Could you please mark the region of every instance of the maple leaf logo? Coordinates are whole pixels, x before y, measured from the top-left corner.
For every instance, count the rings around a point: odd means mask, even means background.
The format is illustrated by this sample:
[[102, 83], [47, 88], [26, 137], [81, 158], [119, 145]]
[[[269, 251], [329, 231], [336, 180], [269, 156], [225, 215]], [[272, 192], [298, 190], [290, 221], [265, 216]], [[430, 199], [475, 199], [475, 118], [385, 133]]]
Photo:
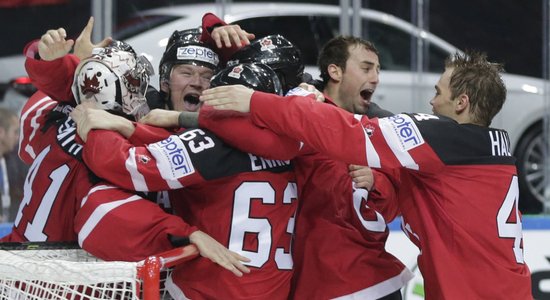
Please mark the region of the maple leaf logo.
[[127, 72], [127, 73], [123, 75], [126, 80], [126, 82], [130, 85], [129, 88], [133, 91], [135, 92], [140, 86], [140, 79], [132, 76], [131, 72]]
[[146, 164], [152, 159], [149, 156], [145, 155], [139, 155], [139, 157], [138, 158], [141, 163]]
[[97, 74], [94, 74], [90, 79], [87, 74], [86, 75], [85, 73], [83, 82], [80, 87], [82, 94], [89, 94], [87, 93], [97, 94], [101, 90], [100, 85]]
[[272, 40], [267, 38], [265, 40], [264, 38], [261, 42], [261, 46], [263, 47], [267, 47], [271, 45], [272, 45]]
[[368, 137], [372, 137], [372, 136], [374, 133], [375, 129], [372, 125], [368, 124], [364, 126], [364, 130], [366, 133]]
[[237, 67], [234, 67], [232, 71], [233, 73], [237, 73], [238, 74], [242, 72], [244, 70], [239, 66], [235, 66]]
[[241, 76], [242, 71], [244, 70], [241, 65], [237, 65], [239, 66], [235, 66], [232, 70], [227, 76], [230, 77], [239, 79]]

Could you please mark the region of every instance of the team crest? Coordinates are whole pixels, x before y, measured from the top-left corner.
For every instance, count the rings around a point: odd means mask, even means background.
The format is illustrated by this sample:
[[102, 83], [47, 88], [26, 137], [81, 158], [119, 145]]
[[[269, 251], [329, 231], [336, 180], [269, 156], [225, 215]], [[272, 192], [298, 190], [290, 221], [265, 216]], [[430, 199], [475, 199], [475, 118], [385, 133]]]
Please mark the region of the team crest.
[[372, 136], [374, 133], [375, 129], [372, 125], [368, 124], [365, 126], [363, 126], [363, 128], [368, 137], [372, 137]]
[[273, 49], [277, 48], [276, 47], [273, 43], [271, 39], [267, 38], [264, 38], [260, 43], [261, 47], [260, 49], [261, 51], [265, 51]]
[[241, 72], [242, 74], [243, 69], [240, 64], [237, 67], [236, 65], [228, 75], [230, 77], [238, 79], [241, 77]]
[[145, 155], [139, 155], [138, 158], [139, 162], [144, 163], [142, 164], [146, 164], [152, 159], [149, 156]]
[[99, 93], [101, 89], [97, 74], [93, 74], [91, 78], [89, 78], [87, 72], [84, 76], [83, 82], [80, 86], [81, 92], [83, 94], [89, 94], [87, 93], [95, 94]]

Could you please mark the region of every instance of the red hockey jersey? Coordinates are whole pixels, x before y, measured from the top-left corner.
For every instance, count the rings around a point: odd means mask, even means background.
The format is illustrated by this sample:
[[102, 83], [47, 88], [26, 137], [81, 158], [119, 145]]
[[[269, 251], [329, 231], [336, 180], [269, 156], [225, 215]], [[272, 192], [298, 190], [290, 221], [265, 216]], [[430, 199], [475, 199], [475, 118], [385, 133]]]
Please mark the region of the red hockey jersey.
[[[150, 255], [174, 248], [167, 239], [168, 234], [179, 236], [185, 236], [194, 231], [178, 217], [164, 213], [157, 205], [137, 195], [110, 186], [100, 185], [92, 187], [98, 180], [82, 162], [82, 144], [76, 133], [75, 122], [66, 115], [73, 107], [61, 104], [46, 96], [42, 92], [38, 92], [28, 100], [21, 113], [20, 157], [27, 163], [32, 164], [25, 180], [24, 195], [11, 233], [1, 240], [4, 242], [45, 241], [76, 241], [78, 236], [79, 243], [84, 249], [101, 258], [115, 260], [138, 261]], [[129, 222], [129, 212], [143, 217]], [[121, 243], [122, 238], [129, 242]], [[103, 243], [93, 242], [98, 239]]]
[[274, 95], [256, 92], [252, 97], [251, 108], [251, 118], [257, 125], [302, 141], [335, 159], [350, 163], [375, 167], [401, 170], [401, 185], [398, 199], [404, 221], [404, 231], [421, 250], [418, 260], [420, 269], [424, 277], [426, 298], [431, 299], [531, 299], [530, 272], [523, 258], [521, 215], [517, 208], [518, 195], [517, 172], [514, 164], [515, 160], [510, 154], [508, 135], [505, 131], [468, 124], [459, 124], [448, 118], [425, 114], [402, 114], [380, 119], [370, 119], [300, 97], [282, 99]]
[[396, 258], [385, 250], [385, 244], [389, 233], [386, 223], [394, 219], [398, 212], [394, 183], [379, 172], [375, 172], [376, 191], [370, 193], [363, 189], [355, 189], [348, 173], [348, 164], [333, 159], [306, 146], [299, 150], [300, 143], [296, 142], [294, 147], [286, 141], [285, 147], [265, 147], [276, 142], [266, 143], [280, 137], [265, 129], [257, 128], [253, 137], [256, 143], [244, 143], [237, 136], [248, 135], [252, 130], [236, 122], [232, 124], [226, 121], [232, 113], [213, 111], [205, 106], [200, 113], [200, 126], [211, 129], [236, 147], [256, 153], [263, 153], [268, 156], [293, 158], [297, 180], [299, 196], [298, 210], [293, 245], [295, 268], [292, 297], [296, 299], [325, 299], [341, 297], [345, 299], [357, 298], [366, 299], [377, 299], [397, 291], [412, 278], [412, 273]]
[[133, 261], [140, 261], [151, 255], [166, 251], [173, 248], [167, 235], [186, 237], [198, 229], [187, 224], [179, 217], [165, 212], [154, 202], [144, 198], [137, 194], [105, 183], [101, 183], [93, 187], [83, 199], [74, 217], [75, 229], [78, 235], [78, 242], [81, 247], [91, 254], [104, 260]]
[[[27, 59], [26, 66], [37, 87], [46, 89], [53, 95], [58, 95], [62, 101], [54, 101], [42, 92], [38, 92], [30, 98], [22, 110], [19, 155], [24, 162], [32, 164], [26, 180], [24, 196], [11, 234], [4, 238], [5, 241], [77, 241], [77, 234], [81, 246], [89, 252], [104, 259], [137, 261], [153, 254], [171, 249], [167, 234], [184, 236], [197, 229], [188, 226], [181, 218], [167, 214], [147, 200], [135, 194], [110, 187], [99, 185], [91, 189], [94, 183], [101, 182], [85, 166], [81, 157], [82, 144], [76, 133], [75, 123], [68, 115], [73, 106], [63, 104], [72, 102], [72, 97], [68, 96], [73, 73], [78, 61], [76, 57], [69, 55], [61, 59], [49, 62]], [[142, 211], [147, 217], [128, 223], [124, 213], [117, 213], [127, 211]], [[166, 136], [166, 130], [147, 130], [148, 136]], [[57, 80], [67, 74], [71, 77], [71, 81]], [[146, 235], [136, 228], [148, 229], [151, 235]], [[110, 243], [127, 238], [127, 243]], [[93, 243], [99, 239], [104, 243], [100, 244]], [[110, 228], [106, 236], [104, 228]]]
[[197, 129], [185, 131], [178, 135], [173, 135], [159, 142], [136, 148], [117, 133], [97, 130], [90, 132], [83, 154], [86, 163], [100, 176], [124, 188], [142, 191], [173, 190], [170, 196], [172, 207], [176, 214], [208, 234], [231, 250], [250, 258], [251, 273], [240, 278], [202, 257], [178, 266], [173, 272], [169, 287], [174, 296], [184, 295], [189, 298], [232, 299], [287, 299], [289, 291], [293, 265], [290, 248], [297, 194], [292, 167], [288, 161], [271, 160], [234, 150], [206, 131]]
[[[17, 242], [26, 241], [76, 241], [76, 235], [73, 228], [73, 217], [79, 205], [79, 200], [85, 196], [87, 188], [91, 187], [89, 172], [81, 161], [81, 154], [82, 146], [76, 138], [76, 129], [73, 122], [67, 115], [71, 107], [60, 104], [38, 91], [28, 101], [23, 108], [21, 114], [21, 125], [19, 155], [24, 162], [31, 165], [24, 184], [24, 197], [21, 202], [14, 224], [13, 232], [2, 240]], [[56, 113], [60, 117], [53, 121], [48, 121], [48, 116]], [[81, 183], [78, 187], [73, 185], [74, 181]]]

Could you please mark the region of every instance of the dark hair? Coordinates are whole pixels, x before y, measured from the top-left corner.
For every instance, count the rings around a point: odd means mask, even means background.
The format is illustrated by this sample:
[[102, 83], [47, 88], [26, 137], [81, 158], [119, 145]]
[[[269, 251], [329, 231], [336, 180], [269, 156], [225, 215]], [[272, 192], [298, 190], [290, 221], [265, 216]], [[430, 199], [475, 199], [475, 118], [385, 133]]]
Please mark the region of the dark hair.
[[448, 57], [445, 62], [445, 67], [453, 69], [450, 79], [449, 88], [451, 92], [451, 100], [462, 94], [468, 95], [470, 104], [470, 111], [473, 115], [474, 122], [478, 124], [489, 126], [493, 118], [501, 109], [505, 101], [507, 90], [500, 74], [504, 71], [502, 64], [489, 62], [485, 53], [473, 51], [467, 51], [464, 53], [457, 53]]
[[318, 64], [320, 71], [320, 76], [323, 82], [323, 85], [326, 85], [330, 78], [328, 71], [328, 65], [335, 64], [343, 70], [345, 71], [346, 63], [350, 55], [349, 51], [350, 47], [357, 46], [363, 46], [366, 50], [371, 51], [378, 55], [379, 53], [374, 44], [364, 39], [352, 36], [336, 36], [327, 42], [323, 47], [319, 55]]

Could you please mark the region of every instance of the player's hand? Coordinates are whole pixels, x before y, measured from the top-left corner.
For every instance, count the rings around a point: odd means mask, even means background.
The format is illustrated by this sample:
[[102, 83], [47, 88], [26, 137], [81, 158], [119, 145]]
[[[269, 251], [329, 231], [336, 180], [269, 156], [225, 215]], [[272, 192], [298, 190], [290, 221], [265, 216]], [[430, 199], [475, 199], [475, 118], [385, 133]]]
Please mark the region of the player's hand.
[[112, 38], [108, 37], [103, 40], [97, 44], [93, 44], [91, 40], [91, 35], [93, 30], [94, 22], [94, 18], [90, 17], [87, 24], [75, 42], [74, 49], [74, 54], [81, 60], [90, 56], [92, 52], [93, 48], [100, 47], [106, 47], [112, 42]]
[[223, 48], [223, 46], [228, 48], [232, 47], [232, 43], [239, 47], [250, 44], [250, 40], [254, 39], [255, 35], [241, 29], [239, 25], [225, 25], [218, 27], [214, 28], [211, 34], [211, 38], [213, 39], [215, 43], [218, 48]]
[[305, 83], [300, 83], [298, 87], [303, 89], [306, 91], [311, 93], [315, 95], [315, 98], [317, 102], [325, 102], [325, 98], [323, 93], [321, 91], [317, 90], [315, 86], [304, 82]]
[[209, 105], [218, 110], [232, 110], [246, 113], [250, 111], [250, 105], [251, 97], [254, 92], [255, 91], [242, 85], [230, 85], [226, 86], [220, 86], [205, 90], [200, 97], [201, 102], [207, 105]]
[[88, 101], [78, 105], [70, 114], [71, 118], [75, 121], [77, 128], [77, 133], [85, 143], [86, 142], [88, 133], [93, 129], [101, 129], [117, 131], [127, 138], [136, 130], [132, 122], [120, 116], [114, 115], [102, 109], [98, 109], [95, 102], [90, 102]]
[[39, 54], [41, 59], [45, 61], [51, 61], [57, 59], [66, 55], [72, 48], [75, 42], [71, 39], [66, 40], [66, 32], [64, 28], [58, 28], [49, 30], [43, 35], [38, 43], [38, 48]]
[[146, 124], [154, 126], [166, 128], [179, 127], [178, 120], [180, 112], [176, 111], [160, 109], [154, 109], [147, 114], [138, 121], [140, 123]]
[[251, 260], [232, 251], [231, 251], [204, 232], [196, 231], [189, 236], [191, 243], [195, 244], [199, 250], [201, 256], [209, 259], [213, 262], [232, 272], [234, 274], [239, 277], [243, 276], [243, 273], [250, 273], [250, 269], [241, 262], [249, 262]]
[[369, 191], [373, 188], [374, 184], [374, 176], [371, 168], [366, 166], [353, 165], [349, 165], [349, 175], [351, 176], [356, 188], [364, 188]]

